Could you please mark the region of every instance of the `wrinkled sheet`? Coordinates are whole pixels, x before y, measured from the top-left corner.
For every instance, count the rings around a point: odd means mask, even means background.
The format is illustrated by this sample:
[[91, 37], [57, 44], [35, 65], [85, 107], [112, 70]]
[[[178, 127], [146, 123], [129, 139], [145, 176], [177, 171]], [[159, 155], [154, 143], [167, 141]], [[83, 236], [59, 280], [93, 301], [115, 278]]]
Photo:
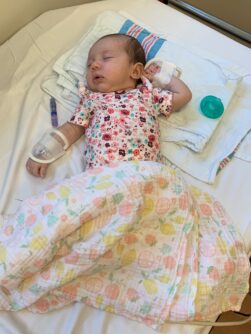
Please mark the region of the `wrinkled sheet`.
[[66, 305], [74, 301], [81, 301], [88, 305], [142, 322], [156, 329], [167, 320], [208, 320], [227, 310], [238, 310], [248, 290], [249, 263], [244, 246], [237, 232], [218, 201], [195, 187], [189, 188], [178, 173], [171, 168], [155, 162], [122, 162], [109, 167], [96, 168], [64, 180], [41, 193], [24, 200], [15, 215], [5, 216], [2, 221], [0, 235], [0, 283], [1, 287], [0, 308], [6, 310], [19, 310], [25, 308], [35, 312], [46, 312]]

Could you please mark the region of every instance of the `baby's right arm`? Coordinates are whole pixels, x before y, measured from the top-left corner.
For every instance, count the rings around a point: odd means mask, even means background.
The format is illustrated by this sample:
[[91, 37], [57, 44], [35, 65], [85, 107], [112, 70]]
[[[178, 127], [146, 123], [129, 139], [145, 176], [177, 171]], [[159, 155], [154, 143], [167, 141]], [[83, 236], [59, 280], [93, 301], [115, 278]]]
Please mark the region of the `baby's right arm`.
[[[73, 144], [75, 142], [84, 134], [85, 128], [81, 126], [67, 122], [61, 126], [56, 129], [59, 131], [65, 136], [68, 142], [69, 146]], [[49, 165], [49, 163], [44, 163], [35, 161], [31, 158], [29, 158], [26, 163], [26, 168], [28, 172], [34, 176], [44, 178], [46, 175], [47, 169]], [[64, 146], [64, 142], [60, 137], [55, 134], [57, 141]]]

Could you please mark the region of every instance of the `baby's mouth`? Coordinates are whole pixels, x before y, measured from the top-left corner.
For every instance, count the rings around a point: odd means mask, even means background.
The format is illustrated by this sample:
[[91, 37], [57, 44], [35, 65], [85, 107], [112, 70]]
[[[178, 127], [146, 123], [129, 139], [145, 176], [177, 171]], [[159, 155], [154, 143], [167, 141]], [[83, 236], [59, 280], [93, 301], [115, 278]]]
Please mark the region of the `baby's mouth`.
[[105, 78], [101, 75], [95, 75], [94, 78], [95, 81], [98, 81], [103, 79]]

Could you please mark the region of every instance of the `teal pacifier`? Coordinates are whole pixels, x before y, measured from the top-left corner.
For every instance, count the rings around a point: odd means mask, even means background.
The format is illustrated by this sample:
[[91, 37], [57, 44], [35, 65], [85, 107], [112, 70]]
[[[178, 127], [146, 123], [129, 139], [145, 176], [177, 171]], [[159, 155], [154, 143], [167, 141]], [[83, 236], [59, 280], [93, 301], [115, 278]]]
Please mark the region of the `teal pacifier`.
[[224, 111], [224, 107], [222, 102], [220, 98], [217, 97], [212, 95], [208, 95], [203, 98], [200, 103], [200, 107], [202, 114], [209, 118], [214, 119], [218, 118], [222, 115]]

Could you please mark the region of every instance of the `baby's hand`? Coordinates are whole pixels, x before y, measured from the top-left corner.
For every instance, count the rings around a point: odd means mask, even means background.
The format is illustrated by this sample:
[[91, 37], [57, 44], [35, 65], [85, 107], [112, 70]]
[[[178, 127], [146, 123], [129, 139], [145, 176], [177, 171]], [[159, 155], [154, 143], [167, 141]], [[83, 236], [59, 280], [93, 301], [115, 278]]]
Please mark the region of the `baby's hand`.
[[47, 167], [48, 169], [49, 164], [44, 163], [40, 163], [36, 162], [33, 160], [29, 158], [26, 163], [26, 168], [29, 173], [34, 176], [44, 178], [46, 175]]
[[144, 73], [145, 77], [146, 77], [151, 81], [153, 81], [154, 76], [158, 73], [160, 72], [161, 68], [160, 64], [157, 62], [153, 62], [149, 64], [150, 65], [146, 67]]

